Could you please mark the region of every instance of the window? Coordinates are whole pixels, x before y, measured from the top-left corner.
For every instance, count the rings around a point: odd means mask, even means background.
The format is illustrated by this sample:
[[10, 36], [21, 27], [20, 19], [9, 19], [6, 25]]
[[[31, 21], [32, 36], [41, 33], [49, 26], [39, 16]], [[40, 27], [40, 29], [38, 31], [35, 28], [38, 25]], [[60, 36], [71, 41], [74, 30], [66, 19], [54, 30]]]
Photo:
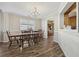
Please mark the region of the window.
[[34, 30], [35, 28], [34, 23], [35, 25], [35, 21], [30, 19], [20, 19], [20, 30], [27, 30], [31, 28]]

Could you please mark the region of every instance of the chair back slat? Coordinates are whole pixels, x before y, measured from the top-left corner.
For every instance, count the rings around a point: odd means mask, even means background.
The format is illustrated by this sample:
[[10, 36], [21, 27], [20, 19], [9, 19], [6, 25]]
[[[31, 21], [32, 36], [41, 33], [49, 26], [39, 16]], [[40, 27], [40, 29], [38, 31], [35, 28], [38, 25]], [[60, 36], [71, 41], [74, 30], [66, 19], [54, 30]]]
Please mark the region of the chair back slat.
[[20, 31], [23, 33], [30, 33], [30, 31], [22, 30], [24, 31]]
[[9, 39], [9, 41], [11, 41], [10, 38], [10, 32], [8, 31], [6, 31], [7, 35]]

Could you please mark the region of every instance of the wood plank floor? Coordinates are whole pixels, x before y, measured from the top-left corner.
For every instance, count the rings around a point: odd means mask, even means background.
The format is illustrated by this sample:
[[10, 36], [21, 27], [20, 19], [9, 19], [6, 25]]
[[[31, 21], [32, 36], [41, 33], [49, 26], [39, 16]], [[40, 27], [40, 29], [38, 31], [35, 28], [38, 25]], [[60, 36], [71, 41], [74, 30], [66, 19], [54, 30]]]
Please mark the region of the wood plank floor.
[[45, 39], [42, 41], [38, 43], [40, 44], [29, 47], [25, 47], [24, 46], [23, 51], [19, 51], [21, 50], [17, 47], [19, 46], [13, 45], [9, 50], [8, 47], [8, 43], [0, 43], [0, 56], [3, 57], [64, 57], [64, 53], [63, 52], [58, 44], [59, 43], [53, 42], [53, 38], [52, 40], [53, 37], [49, 37], [48, 39]]

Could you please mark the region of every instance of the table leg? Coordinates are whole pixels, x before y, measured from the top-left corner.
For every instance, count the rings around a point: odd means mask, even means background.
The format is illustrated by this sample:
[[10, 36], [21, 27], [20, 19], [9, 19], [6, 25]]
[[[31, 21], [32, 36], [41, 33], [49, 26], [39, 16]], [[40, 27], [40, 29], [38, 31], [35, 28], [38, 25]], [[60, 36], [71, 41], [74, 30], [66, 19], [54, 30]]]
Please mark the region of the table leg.
[[20, 40], [20, 44], [19, 46], [21, 53], [23, 49], [23, 40]]

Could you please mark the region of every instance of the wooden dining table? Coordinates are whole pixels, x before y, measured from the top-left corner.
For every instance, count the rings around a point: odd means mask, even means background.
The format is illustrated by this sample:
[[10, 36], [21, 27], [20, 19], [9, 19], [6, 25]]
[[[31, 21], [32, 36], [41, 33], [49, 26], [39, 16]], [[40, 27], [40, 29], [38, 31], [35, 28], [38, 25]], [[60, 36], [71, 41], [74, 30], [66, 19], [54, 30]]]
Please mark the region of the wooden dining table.
[[39, 32], [34, 32], [28, 33], [16, 32], [11, 32], [9, 36], [13, 37], [17, 37], [27, 35], [35, 34], [39, 34]]
[[14, 38], [19, 37], [20, 38], [19, 41], [20, 41], [20, 45], [19, 45], [21, 52], [23, 48], [22, 46], [23, 42], [22, 44], [22, 36], [31, 35], [35, 35], [36, 33], [36, 35], [41, 33], [39, 32], [32, 32], [28, 33], [16, 32], [11, 32], [9, 36], [12, 37], [16, 37]]

